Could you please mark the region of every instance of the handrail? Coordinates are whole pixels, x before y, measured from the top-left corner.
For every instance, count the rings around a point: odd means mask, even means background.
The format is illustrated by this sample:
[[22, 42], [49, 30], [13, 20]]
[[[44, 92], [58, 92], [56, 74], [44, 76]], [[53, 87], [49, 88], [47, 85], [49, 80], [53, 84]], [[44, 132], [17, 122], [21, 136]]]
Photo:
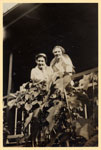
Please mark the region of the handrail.
[[84, 74], [88, 74], [92, 72], [97, 72], [98, 71], [98, 67], [95, 68], [81, 72], [73, 75], [72, 77], [73, 79], [83, 76]]
[[[91, 69], [78, 73], [73, 75], [72, 78], [73, 79], [83, 76], [84, 74], [88, 74], [92, 72], [97, 72], [98, 71], [98, 67]], [[3, 100], [8, 98], [10, 96], [8, 95], [7, 95], [3, 97]]]

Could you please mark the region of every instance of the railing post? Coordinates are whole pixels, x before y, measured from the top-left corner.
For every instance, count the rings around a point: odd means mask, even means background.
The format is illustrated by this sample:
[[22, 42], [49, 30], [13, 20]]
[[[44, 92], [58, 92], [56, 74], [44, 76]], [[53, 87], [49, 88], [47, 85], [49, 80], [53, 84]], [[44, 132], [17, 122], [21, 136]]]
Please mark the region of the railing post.
[[84, 104], [84, 108], [85, 118], [86, 120], [88, 118], [87, 111], [87, 106], [88, 105]]
[[[24, 121], [24, 112], [22, 110], [22, 124]], [[21, 127], [21, 134], [23, 134], [23, 124]]]
[[15, 120], [14, 131], [14, 135], [16, 135], [17, 127], [17, 115], [18, 111], [17, 110], [19, 109], [15, 108]]
[[31, 124], [29, 124], [28, 129], [28, 135], [32, 134], [31, 133], [30, 131], [31, 127]]

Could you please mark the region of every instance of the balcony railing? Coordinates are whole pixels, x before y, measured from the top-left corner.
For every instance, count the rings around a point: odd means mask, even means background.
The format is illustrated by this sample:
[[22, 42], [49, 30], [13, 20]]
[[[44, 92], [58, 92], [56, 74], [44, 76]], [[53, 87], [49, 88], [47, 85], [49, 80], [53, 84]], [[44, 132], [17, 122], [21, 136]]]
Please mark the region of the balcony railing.
[[[20, 127], [20, 131], [18, 134], [18, 128], [17, 130], [18, 126], [18, 113], [19, 109], [17, 108], [15, 108], [15, 115], [14, 119], [15, 117], [14, 121], [15, 119], [14, 124], [14, 129], [13, 133], [15, 133], [11, 135], [11, 134], [7, 136], [7, 139], [6, 144], [8, 145], [12, 144], [16, 145], [19, 138], [23, 137], [24, 136], [23, 129], [23, 125]], [[79, 79], [83, 76], [91, 73], [95, 73], [98, 72], [98, 68], [94, 68], [83, 72], [78, 73], [72, 76], [72, 79], [75, 81]], [[7, 109], [7, 105], [5, 105], [5, 102], [9, 96], [9, 95], [5, 96], [3, 98], [3, 107], [4, 113]], [[85, 106], [84, 111], [85, 117], [87, 120], [88, 115], [87, 114], [87, 107], [85, 104], [84, 108]], [[28, 135], [32, 134], [31, 133], [31, 124], [29, 124], [27, 130]], [[22, 110], [21, 115], [21, 120], [19, 120], [23, 123], [24, 121], [24, 113]], [[97, 83], [91, 83], [87, 86], [90, 87], [97, 86]], [[75, 88], [79, 89], [80, 88], [81, 90], [82, 86], [80, 87], [78, 87], [78, 86]]]

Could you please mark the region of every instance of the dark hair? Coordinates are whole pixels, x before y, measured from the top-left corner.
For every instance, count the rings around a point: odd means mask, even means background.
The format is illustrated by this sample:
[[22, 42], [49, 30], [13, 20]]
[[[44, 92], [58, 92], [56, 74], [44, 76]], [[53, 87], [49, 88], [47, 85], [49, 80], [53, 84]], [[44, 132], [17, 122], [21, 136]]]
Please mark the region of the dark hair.
[[36, 60], [40, 57], [42, 57], [46, 60], [44, 61], [47, 62], [47, 57], [45, 53], [40, 53], [35, 56], [35, 60]]
[[55, 46], [52, 51], [53, 52], [56, 48], [60, 48], [63, 54], [65, 53], [65, 49], [61, 46]]

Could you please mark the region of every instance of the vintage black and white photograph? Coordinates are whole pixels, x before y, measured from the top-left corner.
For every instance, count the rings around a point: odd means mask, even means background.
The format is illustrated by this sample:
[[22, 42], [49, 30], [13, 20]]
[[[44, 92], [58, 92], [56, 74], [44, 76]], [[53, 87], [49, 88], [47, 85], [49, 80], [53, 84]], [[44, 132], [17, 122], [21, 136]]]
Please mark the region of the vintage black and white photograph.
[[3, 3], [3, 123], [3, 147], [98, 147], [98, 132], [99, 128], [98, 121], [98, 96], [99, 98], [98, 89], [98, 3]]

